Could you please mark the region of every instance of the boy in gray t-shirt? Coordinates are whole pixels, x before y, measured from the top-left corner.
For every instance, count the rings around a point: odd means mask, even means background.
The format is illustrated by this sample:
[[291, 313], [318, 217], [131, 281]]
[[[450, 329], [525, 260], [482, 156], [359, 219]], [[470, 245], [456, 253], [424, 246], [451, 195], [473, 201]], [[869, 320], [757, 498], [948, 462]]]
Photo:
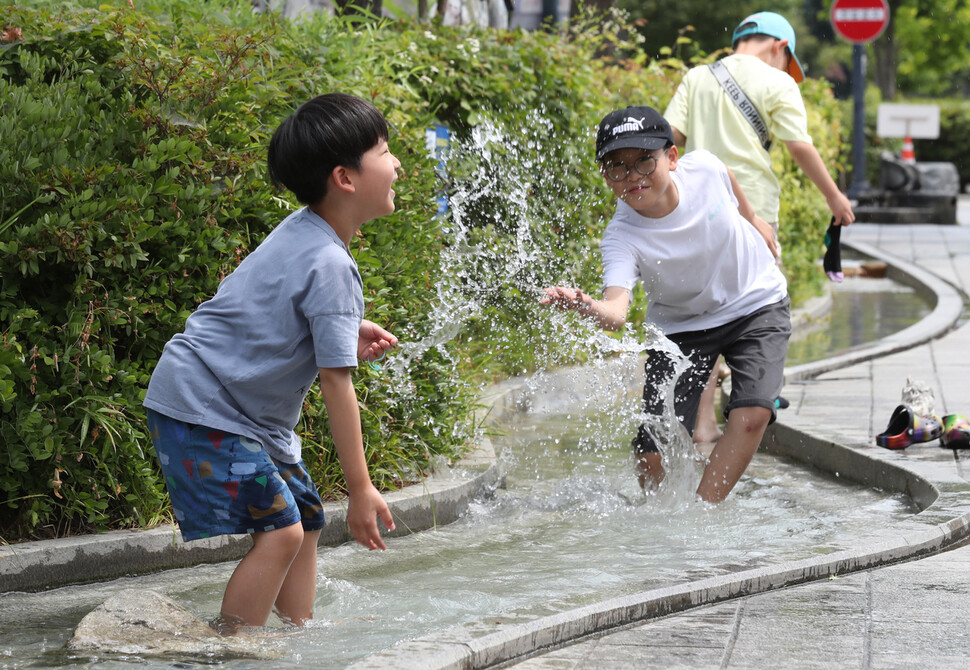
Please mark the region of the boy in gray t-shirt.
[[358, 404], [351, 375], [358, 357], [372, 361], [397, 344], [397, 337], [363, 318], [362, 281], [348, 245], [363, 223], [394, 211], [394, 184], [401, 163], [388, 151], [386, 120], [372, 104], [354, 96], [334, 93], [311, 99], [283, 122], [271, 138], [268, 155], [270, 176], [276, 184], [286, 186], [306, 207], [288, 216], [220, 285], [218, 291], [189, 317], [184, 330], [168, 342], [150, 381], [145, 401], [151, 434], [183, 538], [187, 541], [222, 534], [251, 533], [254, 545], [231, 575], [222, 604], [220, 625], [230, 632], [240, 625], [263, 626], [274, 606], [282, 619], [299, 625], [312, 618], [316, 579], [317, 542], [324, 523], [321, 500], [301, 458], [301, 442], [294, 430], [309, 388], [318, 375], [334, 441], [349, 490], [348, 524], [355, 539], [369, 549], [385, 549], [376, 520], [394, 530], [389, 508], [371, 482], [364, 454]]

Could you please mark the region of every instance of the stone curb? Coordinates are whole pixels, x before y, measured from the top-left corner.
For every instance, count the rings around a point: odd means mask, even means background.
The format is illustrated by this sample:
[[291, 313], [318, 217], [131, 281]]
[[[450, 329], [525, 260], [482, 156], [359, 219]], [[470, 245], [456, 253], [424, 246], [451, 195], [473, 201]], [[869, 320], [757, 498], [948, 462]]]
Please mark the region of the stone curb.
[[559, 647], [586, 637], [706, 605], [906, 560], [935, 553], [967, 536], [967, 514], [952, 524], [941, 524], [933, 530], [911, 535], [905, 542], [887, 541], [863, 552], [852, 550], [834, 553], [825, 557], [789, 562], [696, 581], [604, 601], [588, 606], [518, 624], [492, 626], [495, 630], [482, 635], [476, 635], [484, 626], [480, 624], [451, 628], [440, 633], [403, 644], [350, 666], [349, 670], [382, 669], [392, 667], [398, 670], [464, 670], [493, 667], [512, 660]]
[[824, 373], [902, 351], [942, 336], [954, 327], [960, 318], [964, 307], [963, 295], [950, 284], [930, 273], [894, 255], [867, 244], [856, 242], [843, 242], [842, 245], [872, 259], [883, 261], [887, 264], [887, 276], [899, 282], [910, 286], [925, 297], [936, 300], [935, 308], [924, 319], [871, 345], [831, 358], [785, 368], [785, 383], [812, 378]]
[[[167, 524], [152, 529], [144, 530], [113, 531], [97, 534], [0, 546], [0, 593], [11, 591], [34, 591], [74, 584], [87, 583], [181, 567], [240, 559], [253, 545], [248, 535], [223, 536], [183, 543], [174, 526]], [[500, 486], [503, 481], [491, 442], [485, 438], [473, 452], [446, 473], [436, 473], [424, 481], [384, 495], [394, 518], [397, 530], [385, 536], [394, 537], [451, 523], [465, 511], [469, 502], [486, 490]], [[320, 540], [320, 546], [336, 546], [352, 539], [346, 526], [346, 509], [338, 502], [323, 505], [327, 523]]]
[[[908, 494], [929, 518], [942, 517], [948, 520], [921, 530], [868, 543], [864, 548], [855, 548], [797, 561], [784, 562], [607, 600], [595, 604], [518, 623], [483, 622], [453, 627], [400, 645], [352, 664], [348, 670], [374, 670], [393, 667], [399, 670], [469, 670], [492, 667], [569, 644], [591, 636], [643, 623], [647, 620], [722, 601], [931, 555], [970, 537], [970, 484], [934, 477], [932, 472], [919, 472], [920, 464], [903, 464], [858, 451], [840, 442], [841, 436], [820, 437], [816, 426], [795, 427], [780, 418], [768, 431], [763, 446], [767, 451], [791, 458], [864, 485]], [[921, 345], [950, 331], [960, 318], [964, 306], [961, 293], [939, 278], [899, 258], [866, 244], [845, 244], [863, 255], [886, 262], [893, 278], [937, 299], [934, 310], [921, 321], [871, 346], [830, 359], [786, 369], [786, 384]], [[517, 616], [502, 614], [507, 621]]]
[[[970, 537], [970, 484], [949, 485], [944, 508], [962, 507], [964, 511], [953, 518], [920, 531], [813, 558], [779, 563], [606, 600], [595, 604], [520, 623], [480, 623], [453, 627], [400, 645], [352, 664], [347, 670], [376, 670], [392, 667], [398, 670], [468, 670], [491, 667], [578, 641], [583, 638], [643, 623], [644, 621], [727, 600], [932, 555]], [[778, 422], [772, 426], [763, 446], [770, 452], [796, 459], [851, 480], [889, 490], [909, 493], [925, 512], [931, 513], [944, 495], [927, 478], [897, 463], [888, 463], [832, 441], [816, 437]], [[797, 441], [797, 450], [790, 446]]]

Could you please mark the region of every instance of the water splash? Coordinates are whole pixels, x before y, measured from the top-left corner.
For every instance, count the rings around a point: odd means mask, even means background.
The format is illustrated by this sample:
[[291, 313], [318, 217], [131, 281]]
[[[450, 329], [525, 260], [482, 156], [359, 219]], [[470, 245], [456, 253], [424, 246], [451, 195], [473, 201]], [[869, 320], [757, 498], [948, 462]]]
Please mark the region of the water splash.
[[[638, 424], [646, 422], [664, 453], [668, 474], [659, 496], [676, 505], [692, 500], [696, 484], [696, 448], [674, 415], [672, 389], [665, 389], [664, 415], [650, 418], [642, 413], [642, 401], [630, 397], [630, 389], [642, 387], [644, 355], [669, 355], [679, 376], [690, 363], [660, 331], [649, 325], [639, 333], [607, 334], [581, 318], [538, 304], [546, 286], [578, 283], [583, 260], [598, 257], [596, 250], [582, 247], [570, 266], [565, 246], [574, 243], [550, 231], [573, 230], [582, 210], [606, 194], [599, 192], [570, 191], [563, 185], [555, 195], [558, 208], [536, 194], [550, 188], [549, 180], [564, 168], [559, 147], [584, 146], [575, 137], [561, 138], [538, 109], [525, 127], [510, 133], [497, 122], [482, 122], [465, 136], [453, 138], [447, 155], [452, 177], [448, 217], [442, 226], [448, 237], [426, 332], [410, 332], [384, 366], [392, 391], [392, 402], [409, 403], [417, 401], [408, 377], [412, 366], [433, 349], [457, 368], [461, 363], [452, 342], [471, 327], [488, 332], [501, 349], [496, 356], [528, 349], [537, 362], [521, 369], [529, 375], [519, 401], [526, 405], [539, 396], [550, 402], [546, 387], [550, 382], [548, 371], [585, 362], [575, 370], [574, 390], [557, 401], [595, 419], [588, 423], [584, 445], [590, 449], [627, 448]], [[481, 428], [464, 426], [474, 440]]]

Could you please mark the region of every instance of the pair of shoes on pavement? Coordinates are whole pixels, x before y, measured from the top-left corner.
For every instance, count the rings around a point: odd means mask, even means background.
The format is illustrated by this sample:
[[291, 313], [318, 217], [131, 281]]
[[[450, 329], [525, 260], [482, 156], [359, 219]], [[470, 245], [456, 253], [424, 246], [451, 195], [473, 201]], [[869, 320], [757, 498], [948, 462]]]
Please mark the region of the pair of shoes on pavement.
[[905, 449], [912, 444], [928, 442], [936, 439], [940, 439], [940, 446], [953, 449], [961, 449], [970, 448], [970, 423], [964, 415], [954, 414], [946, 415], [942, 420], [934, 414], [923, 416], [918, 414], [908, 404], [901, 404], [894, 410], [887, 428], [884, 432], [876, 436], [876, 445], [893, 450]]

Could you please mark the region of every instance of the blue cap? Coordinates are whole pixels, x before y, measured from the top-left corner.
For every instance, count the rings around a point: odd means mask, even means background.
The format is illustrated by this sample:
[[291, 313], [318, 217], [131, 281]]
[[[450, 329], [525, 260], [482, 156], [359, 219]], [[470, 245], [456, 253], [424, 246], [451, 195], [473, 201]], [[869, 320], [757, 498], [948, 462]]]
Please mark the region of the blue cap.
[[788, 41], [788, 47], [791, 57], [787, 71], [790, 76], [797, 82], [801, 82], [804, 78], [804, 73], [795, 53], [796, 41], [794, 30], [788, 21], [782, 15], [772, 12], [760, 12], [751, 15], [742, 20], [734, 31], [732, 39], [732, 48], [736, 48], [737, 43], [743, 36], [758, 34], [767, 35], [776, 39]]

